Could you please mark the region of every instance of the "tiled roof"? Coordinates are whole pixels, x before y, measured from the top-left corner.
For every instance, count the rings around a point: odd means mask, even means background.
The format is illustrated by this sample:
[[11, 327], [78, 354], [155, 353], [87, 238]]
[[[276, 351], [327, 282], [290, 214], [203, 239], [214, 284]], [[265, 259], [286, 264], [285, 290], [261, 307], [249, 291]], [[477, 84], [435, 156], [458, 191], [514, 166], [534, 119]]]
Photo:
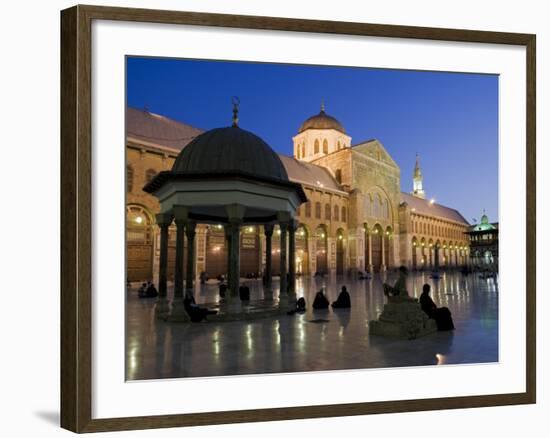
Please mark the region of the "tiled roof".
[[435, 203], [432, 204], [429, 200], [422, 199], [407, 193], [403, 192], [401, 194], [401, 202], [406, 202], [412, 209], [414, 208], [417, 213], [433, 216], [449, 220], [462, 223], [465, 225], [470, 225], [462, 215], [457, 210]]
[[297, 160], [286, 155], [278, 154], [285, 167], [290, 180], [296, 182], [332, 190], [344, 191], [342, 189], [327, 169], [321, 166]]
[[134, 108], [127, 108], [126, 117], [126, 133], [127, 139], [132, 139], [170, 148], [180, 150], [196, 137], [204, 131], [202, 130], [172, 119], [143, 110], [139, 110]]

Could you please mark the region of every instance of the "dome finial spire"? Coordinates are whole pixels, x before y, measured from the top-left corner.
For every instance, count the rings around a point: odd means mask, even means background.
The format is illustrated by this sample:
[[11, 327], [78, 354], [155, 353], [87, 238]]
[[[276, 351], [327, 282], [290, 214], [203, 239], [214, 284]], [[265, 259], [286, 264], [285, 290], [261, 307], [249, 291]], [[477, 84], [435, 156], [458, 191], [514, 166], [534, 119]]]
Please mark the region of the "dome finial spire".
[[321, 101], [320, 111], [323, 113], [325, 112], [325, 106], [324, 97]]
[[239, 122], [238, 114], [240, 102], [240, 100], [237, 96], [233, 96], [232, 98], [233, 110], [233, 115], [232, 126], [234, 127], [238, 127], [238, 120]]

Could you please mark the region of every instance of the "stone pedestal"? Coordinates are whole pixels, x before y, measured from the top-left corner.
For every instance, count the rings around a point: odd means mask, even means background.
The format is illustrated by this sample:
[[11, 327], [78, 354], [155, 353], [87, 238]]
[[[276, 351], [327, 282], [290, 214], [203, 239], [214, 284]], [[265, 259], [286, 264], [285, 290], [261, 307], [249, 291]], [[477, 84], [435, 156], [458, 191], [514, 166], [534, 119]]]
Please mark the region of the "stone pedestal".
[[173, 322], [190, 322], [190, 318], [185, 309], [183, 301], [184, 300], [178, 299], [173, 301], [172, 300], [171, 312], [166, 316], [166, 320]]
[[161, 319], [165, 319], [168, 314], [170, 313], [170, 308], [168, 299], [164, 296], [159, 296], [156, 303], [155, 308], [155, 313], [156, 317]]
[[378, 320], [369, 321], [369, 330], [370, 334], [403, 339], [414, 339], [437, 331], [435, 320], [429, 318], [422, 310], [419, 303], [415, 298], [405, 297], [391, 297], [390, 295]]

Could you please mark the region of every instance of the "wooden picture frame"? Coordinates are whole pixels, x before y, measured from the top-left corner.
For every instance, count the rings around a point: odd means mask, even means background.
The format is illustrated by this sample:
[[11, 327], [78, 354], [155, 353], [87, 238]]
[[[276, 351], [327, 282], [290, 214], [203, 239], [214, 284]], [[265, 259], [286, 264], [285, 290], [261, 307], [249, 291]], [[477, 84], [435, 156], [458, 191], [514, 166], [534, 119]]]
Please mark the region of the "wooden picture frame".
[[[61, 298], [61, 426], [75, 432], [89, 432], [280, 420], [433, 410], [536, 403], [536, 211], [535, 100], [536, 80], [535, 75], [536, 35], [526, 34], [341, 22], [265, 17], [88, 6], [76, 6], [61, 12]], [[524, 46], [526, 50], [526, 143], [527, 147], [526, 240], [526, 392], [519, 393], [313, 406], [119, 418], [92, 419], [92, 344], [91, 249], [92, 245], [91, 192], [92, 164], [91, 149], [91, 71], [92, 67], [91, 28], [93, 20], [106, 20], [287, 31], [480, 43]]]

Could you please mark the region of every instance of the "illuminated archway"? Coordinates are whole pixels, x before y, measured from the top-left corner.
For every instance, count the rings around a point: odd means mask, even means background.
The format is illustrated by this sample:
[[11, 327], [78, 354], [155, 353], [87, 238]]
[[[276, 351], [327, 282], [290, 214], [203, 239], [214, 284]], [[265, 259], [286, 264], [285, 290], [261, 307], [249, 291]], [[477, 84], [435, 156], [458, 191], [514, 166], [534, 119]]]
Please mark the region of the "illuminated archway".
[[320, 225], [315, 229], [316, 249], [316, 260], [317, 272], [321, 274], [328, 274], [328, 247], [327, 242], [328, 234], [326, 225]]
[[382, 241], [384, 237], [384, 233], [383, 229], [380, 224], [377, 223], [373, 228], [371, 238], [372, 248], [371, 252], [372, 256], [372, 261], [373, 271], [380, 272], [383, 264], [382, 251]]
[[418, 257], [417, 253], [418, 247], [418, 241], [415, 235], [412, 239], [411, 243], [412, 259], [412, 269], [416, 270], [417, 268], [418, 270]]
[[336, 271], [337, 275], [344, 275], [344, 267], [345, 245], [345, 237], [344, 230], [341, 228], [337, 230], [336, 237]]
[[131, 204], [126, 206], [126, 243], [127, 249], [126, 253], [127, 271], [127, 282], [140, 281], [140, 282], [152, 280], [153, 274], [153, 251], [154, 237], [153, 226], [154, 222], [152, 213], [146, 207], [135, 204]]
[[393, 230], [391, 226], [387, 226], [384, 233], [384, 263], [387, 269], [393, 266], [392, 260], [394, 260], [393, 237]]
[[309, 259], [308, 244], [309, 232], [306, 225], [300, 224], [296, 231], [296, 273], [300, 275], [309, 274]]

